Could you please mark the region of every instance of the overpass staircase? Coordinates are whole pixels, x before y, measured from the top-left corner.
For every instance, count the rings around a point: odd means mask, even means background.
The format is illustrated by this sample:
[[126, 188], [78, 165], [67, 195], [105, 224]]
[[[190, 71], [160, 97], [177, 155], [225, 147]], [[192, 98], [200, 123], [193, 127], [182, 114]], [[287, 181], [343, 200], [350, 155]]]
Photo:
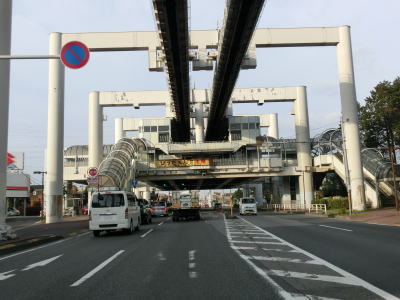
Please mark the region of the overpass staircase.
[[[392, 180], [392, 173], [390, 160], [384, 157], [380, 150], [369, 148], [364, 148], [361, 152], [367, 204], [372, 203], [376, 206], [394, 206], [394, 186]], [[346, 184], [348, 181], [348, 175], [344, 162], [345, 158], [342, 143], [343, 139], [340, 129], [329, 129], [314, 138], [312, 147], [313, 163], [317, 171], [324, 172], [328, 170], [333, 170]], [[399, 165], [397, 165], [398, 175], [400, 170]]]

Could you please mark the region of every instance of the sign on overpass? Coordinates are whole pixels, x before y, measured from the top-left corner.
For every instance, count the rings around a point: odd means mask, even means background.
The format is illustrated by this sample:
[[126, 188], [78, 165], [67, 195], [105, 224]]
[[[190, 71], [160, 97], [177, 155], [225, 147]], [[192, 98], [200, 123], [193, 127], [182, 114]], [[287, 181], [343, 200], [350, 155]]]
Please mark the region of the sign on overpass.
[[211, 159], [181, 159], [179, 160], [162, 160], [156, 161], [156, 166], [157, 168], [180, 167], [204, 166], [210, 166]]

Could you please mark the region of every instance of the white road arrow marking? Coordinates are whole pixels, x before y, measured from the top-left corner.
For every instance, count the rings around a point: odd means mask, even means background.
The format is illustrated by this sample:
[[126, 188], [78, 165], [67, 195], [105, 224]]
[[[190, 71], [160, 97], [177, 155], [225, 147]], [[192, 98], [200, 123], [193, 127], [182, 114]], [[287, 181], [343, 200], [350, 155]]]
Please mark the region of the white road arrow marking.
[[12, 270], [2, 273], [0, 273], [0, 281], [5, 280], [16, 275], [17, 274], [7, 274], [12, 272], [15, 271], [15, 270], [16, 269]]
[[56, 256], [39, 262], [29, 265], [23, 269], [21, 270], [24, 271], [30, 270], [37, 267], [42, 267], [52, 262], [62, 256], [63, 254]]

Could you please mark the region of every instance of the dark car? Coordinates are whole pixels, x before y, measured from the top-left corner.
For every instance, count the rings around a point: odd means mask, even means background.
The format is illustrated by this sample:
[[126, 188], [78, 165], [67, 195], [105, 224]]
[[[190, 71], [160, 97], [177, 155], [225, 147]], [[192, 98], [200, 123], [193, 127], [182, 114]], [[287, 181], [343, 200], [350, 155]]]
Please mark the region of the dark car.
[[152, 222], [152, 213], [149, 202], [147, 200], [143, 199], [138, 199], [138, 203], [140, 207], [141, 217], [141, 223], [144, 224], [151, 224]]

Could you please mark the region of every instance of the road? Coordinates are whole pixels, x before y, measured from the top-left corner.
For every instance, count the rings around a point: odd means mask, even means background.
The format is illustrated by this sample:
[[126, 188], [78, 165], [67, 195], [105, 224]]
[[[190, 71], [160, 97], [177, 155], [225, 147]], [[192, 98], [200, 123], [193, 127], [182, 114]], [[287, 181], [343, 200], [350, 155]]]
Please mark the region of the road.
[[400, 296], [400, 289], [397, 284], [400, 273], [394, 266], [399, 265], [400, 242], [399, 238], [400, 228], [345, 222], [324, 218], [300, 215], [262, 215], [225, 220], [220, 213], [202, 213], [202, 221], [172, 222], [171, 218], [158, 218], [150, 225], [142, 226], [140, 231], [130, 235], [118, 233], [109, 234], [96, 238], [88, 233], [22, 252], [0, 257], [0, 283], [1, 299], [214, 299], [271, 299], [288, 298], [311, 299], [315, 296], [329, 298], [358, 299], [376, 299]]

